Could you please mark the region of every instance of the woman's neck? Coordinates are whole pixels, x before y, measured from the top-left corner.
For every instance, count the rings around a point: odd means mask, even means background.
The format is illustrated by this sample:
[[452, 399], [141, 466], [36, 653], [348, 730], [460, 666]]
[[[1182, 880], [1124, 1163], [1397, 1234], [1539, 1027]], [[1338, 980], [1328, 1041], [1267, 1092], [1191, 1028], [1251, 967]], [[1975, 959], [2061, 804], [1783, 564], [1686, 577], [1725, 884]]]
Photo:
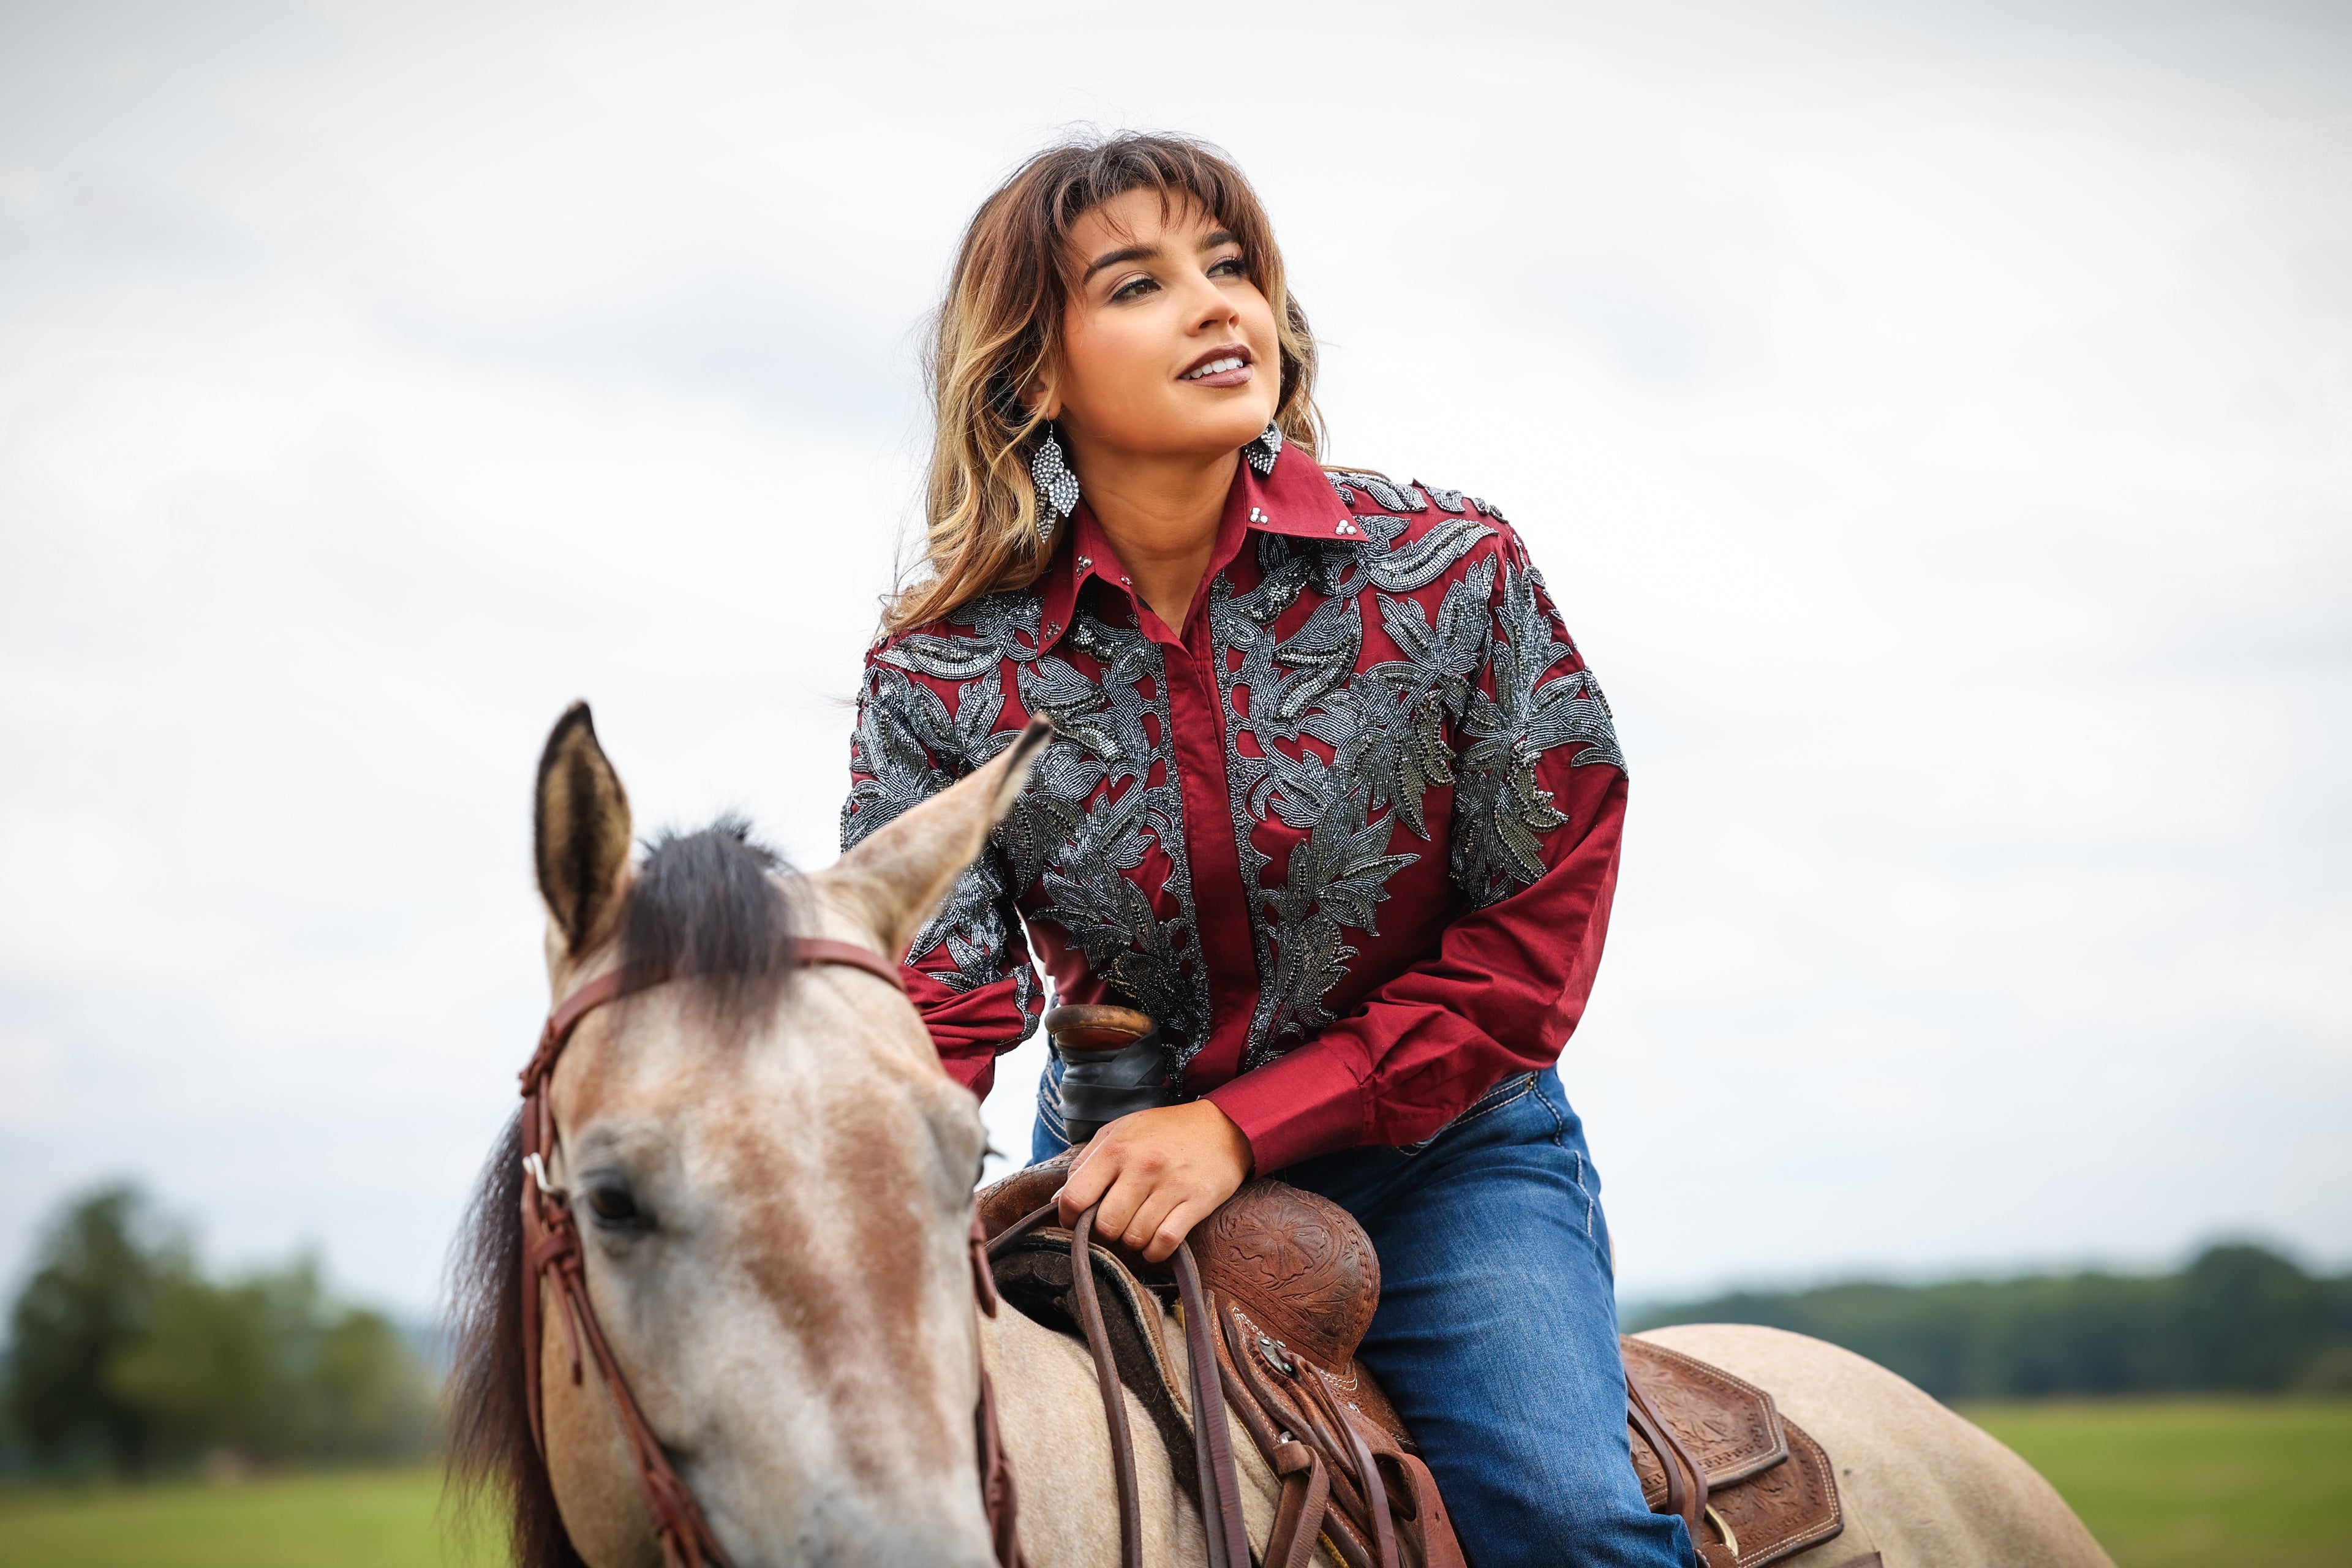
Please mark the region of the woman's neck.
[[1083, 492], [1096, 518], [1116, 549], [1137, 593], [1171, 631], [1182, 636], [1184, 619], [1213, 555], [1224, 505], [1234, 479], [1238, 453], [1226, 453], [1205, 458], [1150, 457], [1087, 451], [1083, 442], [1073, 441]]

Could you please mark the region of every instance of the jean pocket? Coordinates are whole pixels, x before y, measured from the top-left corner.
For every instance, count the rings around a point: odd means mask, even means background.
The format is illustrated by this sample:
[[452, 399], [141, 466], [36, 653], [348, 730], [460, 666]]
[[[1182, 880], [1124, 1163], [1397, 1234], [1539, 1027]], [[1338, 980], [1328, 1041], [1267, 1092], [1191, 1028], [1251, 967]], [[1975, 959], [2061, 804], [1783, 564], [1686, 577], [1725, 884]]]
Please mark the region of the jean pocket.
[[1410, 1145], [1400, 1146], [1397, 1152], [1409, 1158], [1417, 1156], [1442, 1140], [1482, 1118], [1509, 1106], [1534, 1090], [1537, 1074], [1530, 1072], [1507, 1078], [1486, 1091], [1427, 1139]]

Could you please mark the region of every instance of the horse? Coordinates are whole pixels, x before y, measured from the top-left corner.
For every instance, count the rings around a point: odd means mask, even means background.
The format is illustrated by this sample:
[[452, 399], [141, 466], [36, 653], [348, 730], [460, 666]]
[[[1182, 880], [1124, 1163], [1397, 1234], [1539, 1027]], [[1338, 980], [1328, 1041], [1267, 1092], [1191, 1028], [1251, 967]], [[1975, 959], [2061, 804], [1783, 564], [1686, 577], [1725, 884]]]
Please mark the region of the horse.
[[[627, 796], [581, 703], [550, 734], [536, 782], [534, 854], [554, 1001], [638, 976], [625, 994], [584, 1015], [543, 1079], [549, 1138], [536, 1146], [519, 1114], [487, 1163], [455, 1252], [448, 1468], [455, 1496], [504, 1504], [518, 1568], [639, 1568], [692, 1563], [640, 1483], [648, 1462], [672, 1475], [709, 1536], [702, 1555], [734, 1567], [992, 1568], [1001, 1546], [983, 1492], [992, 1465], [985, 1392], [1018, 1494], [1017, 1555], [1033, 1568], [1092, 1568], [1119, 1560], [1120, 1521], [1102, 1391], [1085, 1348], [1013, 1310], [976, 1309], [971, 1213], [987, 1143], [976, 1100], [941, 1068], [923, 1022], [879, 963], [805, 963], [812, 952], [901, 955], [1018, 795], [1050, 731], [1039, 722], [991, 763], [872, 834], [824, 870], [793, 873], [737, 819], [655, 839], [637, 860]], [[1837, 1538], [1787, 1560], [1795, 1568], [1873, 1563], [2099, 1565], [2109, 1561], [2053, 1489], [2006, 1447], [1898, 1377], [1834, 1346], [1766, 1328], [1717, 1325], [1659, 1330], [1652, 1336], [1758, 1384], [1824, 1446], [1836, 1467], [1846, 1526]], [[1203, 1560], [1203, 1524], [1141, 1402], [1126, 1393], [1139, 1475], [1143, 1561], [1154, 1568]], [[535, 1183], [579, 1216], [575, 1269], [594, 1332], [586, 1356], [553, 1271], [525, 1279]], [[1265, 1542], [1280, 1483], [1236, 1423], [1232, 1436], [1250, 1542]], [[1186, 1338], [1172, 1324], [1161, 1337], [1181, 1370]]]

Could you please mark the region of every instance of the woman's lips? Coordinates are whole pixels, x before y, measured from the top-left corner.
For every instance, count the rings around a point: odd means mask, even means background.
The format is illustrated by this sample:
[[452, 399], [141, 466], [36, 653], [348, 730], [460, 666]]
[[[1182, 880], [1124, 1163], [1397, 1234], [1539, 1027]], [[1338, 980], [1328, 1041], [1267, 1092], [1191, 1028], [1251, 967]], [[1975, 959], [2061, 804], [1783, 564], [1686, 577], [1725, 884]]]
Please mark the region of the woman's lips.
[[1244, 364], [1234, 369], [1216, 374], [1186, 378], [1186, 384], [1200, 386], [1228, 388], [1246, 385], [1254, 377], [1254, 366]]
[[1246, 351], [1236, 348], [1217, 351], [1204, 356], [1179, 378], [1183, 384], [1217, 388], [1231, 388], [1247, 384], [1254, 378], [1254, 366]]

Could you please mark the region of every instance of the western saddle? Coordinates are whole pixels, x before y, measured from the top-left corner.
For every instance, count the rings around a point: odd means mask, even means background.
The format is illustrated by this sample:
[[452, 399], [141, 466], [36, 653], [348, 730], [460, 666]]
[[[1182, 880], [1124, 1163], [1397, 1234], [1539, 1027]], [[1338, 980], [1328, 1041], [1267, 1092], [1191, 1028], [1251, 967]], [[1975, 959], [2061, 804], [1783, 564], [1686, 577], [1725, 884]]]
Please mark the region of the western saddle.
[[[1283, 1484], [1273, 1534], [1256, 1559], [1266, 1568], [1304, 1568], [1319, 1540], [1351, 1568], [1463, 1568], [1464, 1560], [1434, 1479], [1396, 1411], [1355, 1354], [1380, 1300], [1379, 1263], [1362, 1226], [1339, 1205], [1273, 1179], [1250, 1180], [1192, 1233], [1185, 1306], [1198, 1300], [1211, 1324], [1184, 1323], [1190, 1362], [1204, 1342], [1213, 1350], [1217, 1375], [1204, 1384], [1178, 1374], [1162, 1335], [1162, 1301], [1174, 1294], [1168, 1269], [1088, 1235], [1091, 1211], [1074, 1232], [1046, 1221], [1076, 1152], [1023, 1169], [980, 1192], [977, 1219], [1000, 1296], [1045, 1326], [1084, 1337], [1096, 1354], [1129, 1515], [1133, 1458], [1118, 1385], [1136, 1394], [1171, 1454], [1177, 1484], [1210, 1514], [1227, 1502], [1204, 1469], [1213, 1438], [1194, 1429], [1194, 1407], [1230, 1406]], [[1778, 1413], [1771, 1395], [1720, 1369], [1655, 1344], [1623, 1338], [1632, 1461], [1652, 1510], [1681, 1515], [1706, 1568], [1760, 1568], [1835, 1537], [1843, 1529], [1832, 1468], [1820, 1445]]]

